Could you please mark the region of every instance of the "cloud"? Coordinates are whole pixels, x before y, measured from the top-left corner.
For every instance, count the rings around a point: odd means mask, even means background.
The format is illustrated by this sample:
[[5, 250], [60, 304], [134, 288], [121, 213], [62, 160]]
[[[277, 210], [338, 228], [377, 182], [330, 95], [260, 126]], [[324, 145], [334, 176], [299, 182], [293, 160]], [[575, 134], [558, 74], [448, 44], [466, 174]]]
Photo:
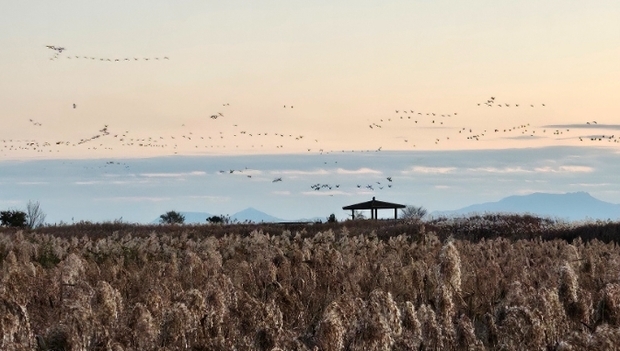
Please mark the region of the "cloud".
[[330, 172], [324, 169], [319, 169], [315, 170], [311, 170], [309, 171], [301, 170], [275, 170], [270, 172], [271, 174], [282, 175], [326, 175], [330, 174]]
[[501, 174], [509, 174], [532, 173], [587, 173], [595, 171], [592, 167], [584, 166], [566, 166], [552, 167], [548, 166], [542, 167], [538, 167], [530, 169], [523, 168], [519, 166], [520, 167], [505, 167], [501, 168], [493, 167], [486, 167], [468, 168], [467, 171], [472, 172], [479, 172]]
[[347, 175], [354, 174], [382, 174], [382, 172], [380, 171], [369, 168], [364, 167], [356, 170], [347, 170], [342, 168], [338, 168], [336, 171], [337, 174], [349, 174]]
[[201, 176], [206, 175], [206, 172], [202, 171], [192, 171], [194, 172], [174, 173], [143, 173], [139, 174], [140, 176], [145, 177], [174, 177], [195, 176]]
[[581, 173], [590, 173], [594, 171], [594, 168], [587, 166], [561, 166], [559, 171], [576, 173], [578, 172]]
[[35, 181], [23, 181], [21, 182], [17, 182], [18, 185], [44, 185], [49, 184], [49, 182]]
[[170, 200], [172, 199], [168, 197], [155, 197], [139, 196], [135, 196], [133, 197], [117, 197], [97, 198], [94, 200], [99, 201], [104, 201], [125, 202], [158, 202]]
[[77, 185], [92, 185], [105, 183], [101, 181], [77, 181], [73, 183]]
[[454, 172], [457, 168], [455, 167], [434, 167], [418, 166], [414, 166], [407, 170], [402, 171], [401, 173], [406, 174], [446, 174]]
[[[446, 126], [424, 126], [422, 127], [418, 127], [421, 129], [450, 129], [455, 130], [459, 128], [457, 128]], [[441, 122], [440, 120], [439, 122]], [[437, 124], [439, 124], [438, 122]]]
[[551, 191], [546, 191], [538, 189], [526, 188], [524, 189], [516, 189], [515, 191], [516, 195], [528, 195], [533, 194], [539, 192], [551, 193]]
[[546, 128], [567, 129], [574, 128], [574, 129], [578, 128], [583, 129], [605, 129], [620, 130], [620, 124], [595, 124], [591, 122], [591, 124], [585, 124], [587, 123], [579, 124], [568, 124], [550, 125], [546, 125], [542, 126], [542, 128]]
[[187, 196], [183, 196], [183, 198], [196, 199], [201, 199], [213, 201], [229, 201], [230, 199], [230, 197], [224, 196], [220, 196], [202, 195], [191, 195]]
[[437, 185], [433, 187], [436, 189], [449, 189], [452, 187], [445, 185]]
[[613, 185], [610, 183], [571, 183], [570, 186], [581, 187], [597, 187], [608, 186]]
[[505, 137], [502, 139], [521, 140], [525, 140], [540, 139], [547, 138], [543, 136], [533, 135], [520, 135], [518, 136], [513, 136]]
[[252, 169], [246, 169], [238, 170], [234, 169], [232, 173], [229, 171], [219, 171], [215, 174], [222, 176], [243, 176], [247, 177], [249, 175], [253, 176], [262, 175], [263, 171]]
[[524, 188], [522, 189], [517, 189], [516, 191], [516, 195], [529, 195], [537, 193], [556, 194], [563, 194], [566, 192], [553, 190], [543, 188], [539, 189], [531, 188]]
[[506, 167], [502, 168], [492, 167], [479, 167], [477, 168], [468, 168], [467, 171], [475, 172], [496, 173], [502, 174], [517, 173], [531, 173], [534, 171], [530, 170], [524, 169], [521, 167]]
[[544, 173], [589, 173], [594, 171], [594, 168], [586, 166], [562, 166], [554, 168], [548, 166], [546, 167], [539, 167], [534, 169], [535, 172]]
[[[270, 172], [271, 174], [278, 175], [286, 175], [290, 176], [301, 175], [326, 175], [335, 173], [322, 168], [321, 169], [309, 170], [275, 170]], [[339, 168], [334, 172], [337, 174], [345, 175], [349, 175], [360, 174], [360, 175], [367, 174], [382, 174], [381, 171], [365, 167], [362, 167], [357, 169], [349, 169]]]
[[349, 195], [351, 194], [338, 190], [334, 190], [330, 191], [305, 191], [301, 193], [302, 195], [313, 196], [325, 196], [344, 195]]
[[249, 169], [245, 169], [240, 172], [236, 172], [233, 174], [243, 175], [247, 176], [248, 175], [252, 175], [252, 176], [256, 175], [260, 175], [264, 173], [263, 172], [259, 170]]
[[91, 180], [89, 181], [76, 181], [72, 184], [79, 185], [94, 185], [111, 184], [115, 185], [136, 184], [144, 184], [152, 182], [149, 180], [127, 180], [105, 181], [95, 180]]
[[133, 180], [127, 180], [125, 181], [113, 181], [108, 183], [111, 184], [117, 185], [132, 184], [143, 184], [150, 183], [153, 181], [147, 180], [137, 180], [139, 181]]
[[291, 195], [291, 192], [289, 191], [273, 191], [272, 194], [278, 195], [282, 195], [286, 196]]

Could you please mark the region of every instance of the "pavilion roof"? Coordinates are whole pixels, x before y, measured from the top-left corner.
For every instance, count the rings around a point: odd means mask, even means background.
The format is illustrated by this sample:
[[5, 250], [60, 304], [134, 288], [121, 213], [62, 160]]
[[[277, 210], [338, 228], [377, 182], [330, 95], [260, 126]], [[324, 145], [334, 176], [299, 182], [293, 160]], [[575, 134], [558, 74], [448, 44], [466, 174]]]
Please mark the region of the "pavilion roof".
[[371, 201], [363, 202], [343, 207], [343, 210], [360, 210], [381, 209], [390, 209], [405, 208], [405, 205], [387, 202], [376, 200], [374, 196]]

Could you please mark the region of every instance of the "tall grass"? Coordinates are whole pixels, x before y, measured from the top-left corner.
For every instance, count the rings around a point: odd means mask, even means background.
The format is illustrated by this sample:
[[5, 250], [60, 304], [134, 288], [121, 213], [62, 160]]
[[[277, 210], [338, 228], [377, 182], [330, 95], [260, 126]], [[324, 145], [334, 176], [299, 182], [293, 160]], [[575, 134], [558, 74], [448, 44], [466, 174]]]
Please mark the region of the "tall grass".
[[[428, 223], [350, 222], [344, 225], [312, 226], [296, 229], [271, 226], [142, 227], [116, 224], [109, 228], [103, 225], [45, 228], [27, 232], [0, 231], [0, 350], [433, 350], [590, 350], [611, 349], [620, 343], [620, 251], [614, 240], [593, 238], [564, 240], [564, 234], [582, 232], [582, 228], [527, 219], [478, 218], [468, 222], [449, 221]], [[599, 223], [601, 233], [615, 227], [609, 223]]]

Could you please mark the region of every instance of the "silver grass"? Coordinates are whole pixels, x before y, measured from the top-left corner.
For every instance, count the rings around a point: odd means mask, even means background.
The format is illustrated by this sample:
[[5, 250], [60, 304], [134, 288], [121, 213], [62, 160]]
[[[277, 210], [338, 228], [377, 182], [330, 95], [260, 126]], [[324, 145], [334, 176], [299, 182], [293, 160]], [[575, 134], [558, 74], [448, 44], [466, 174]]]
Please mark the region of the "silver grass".
[[444, 348], [442, 330], [437, 320], [436, 315], [432, 308], [426, 304], [422, 304], [418, 310], [418, 320], [420, 321], [422, 334], [422, 349], [436, 350], [440, 350]]
[[418, 319], [415, 307], [410, 301], [406, 301], [404, 306], [402, 309], [402, 325], [403, 329], [401, 335], [402, 344], [405, 349], [418, 349], [422, 341], [422, 335], [421, 324]]
[[83, 260], [79, 256], [72, 252], [61, 264], [61, 280], [62, 284], [70, 286], [76, 284], [81, 279], [84, 274], [85, 270]]
[[457, 327], [457, 331], [456, 342], [458, 350], [475, 351], [484, 350], [484, 347], [481, 341], [477, 337], [473, 325], [471, 321], [467, 316], [463, 314], [458, 318]]
[[339, 351], [344, 350], [345, 327], [343, 324], [343, 311], [337, 302], [332, 302], [328, 307], [325, 312], [322, 319], [319, 323], [317, 335], [317, 343], [321, 350], [328, 351]]
[[454, 244], [453, 240], [448, 240], [442, 248], [439, 256], [440, 268], [440, 273], [443, 284], [448, 285], [457, 294], [461, 294], [461, 261], [459, 253]]
[[141, 303], [136, 303], [132, 308], [129, 321], [129, 325], [131, 332], [133, 346], [137, 349], [140, 350], [154, 349], [156, 343], [156, 339], [159, 332], [155, 325], [155, 322], [150, 312], [146, 306]]
[[99, 281], [95, 287], [96, 295], [97, 309], [99, 321], [105, 325], [111, 325], [117, 322], [124, 306], [122, 297], [120, 293], [106, 281]]

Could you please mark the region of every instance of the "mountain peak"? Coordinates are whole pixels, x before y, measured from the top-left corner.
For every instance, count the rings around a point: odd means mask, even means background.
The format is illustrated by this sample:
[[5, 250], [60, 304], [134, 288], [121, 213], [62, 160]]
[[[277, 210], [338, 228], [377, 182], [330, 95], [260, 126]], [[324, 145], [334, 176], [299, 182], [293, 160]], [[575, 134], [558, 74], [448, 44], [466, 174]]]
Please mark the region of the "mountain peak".
[[240, 222], [249, 221], [257, 223], [262, 222], [281, 222], [285, 220], [270, 215], [264, 212], [258, 210], [252, 207], [249, 207], [245, 209], [234, 214], [229, 217]]
[[538, 192], [526, 195], [516, 195], [507, 197], [498, 201], [472, 205], [467, 207], [452, 211], [444, 211], [432, 213], [435, 215], [464, 215], [474, 213], [494, 212], [523, 214], [525, 213], [532, 214], [543, 217], [557, 217], [573, 221], [577, 220], [594, 219], [599, 219], [603, 220], [620, 218], [620, 205], [602, 201], [593, 197], [587, 192], [581, 191], [561, 194], [555, 193], [546, 193]]

